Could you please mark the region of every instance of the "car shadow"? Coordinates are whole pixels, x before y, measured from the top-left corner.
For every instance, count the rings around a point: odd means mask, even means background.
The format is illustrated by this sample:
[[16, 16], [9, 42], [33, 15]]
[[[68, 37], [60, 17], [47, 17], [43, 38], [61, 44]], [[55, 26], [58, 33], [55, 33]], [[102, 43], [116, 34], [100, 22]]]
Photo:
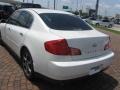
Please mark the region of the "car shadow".
[[[113, 77], [103, 72], [100, 73], [96, 75], [90, 76], [92, 77], [79, 78], [75, 80], [68, 81], [67, 83], [61, 83], [57, 84], [59, 83], [55, 84], [54, 82], [54, 84], [49, 82], [46, 80], [40, 77], [38, 77], [31, 81], [32, 85], [33, 84], [41, 90], [114, 90], [117, 85], [118, 85], [118, 81]], [[19, 65], [22, 69], [21, 65], [21, 61], [15, 54], [15, 53], [11, 51], [11, 49], [6, 46], [4, 46], [10, 54], [13, 57], [17, 64], [19, 64]]]
[[114, 90], [117, 85], [118, 85], [118, 81], [111, 76], [110, 76], [107, 74], [103, 72], [101, 73], [100, 73], [96, 75], [94, 75], [90, 77], [81, 78], [74, 80], [68, 82], [63, 84], [64, 83], [55, 84], [54, 82], [54, 84], [46, 81], [44, 80], [39, 79], [41, 78], [37, 79], [39, 78], [33, 80], [32, 83], [38, 87], [41, 89], [39, 90]]

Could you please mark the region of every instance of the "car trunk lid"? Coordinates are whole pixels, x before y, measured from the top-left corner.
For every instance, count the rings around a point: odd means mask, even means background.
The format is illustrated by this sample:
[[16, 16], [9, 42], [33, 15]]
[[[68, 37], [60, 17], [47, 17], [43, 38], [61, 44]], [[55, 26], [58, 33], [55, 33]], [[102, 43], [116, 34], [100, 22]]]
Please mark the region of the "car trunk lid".
[[69, 31], [65, 30], [67, 31], [63, 30], [65, 31], [59, 30], [51, 30], [53, 29], [49, 30], [54, 34], [63, 38], [66, 39], [69, 46], [70, 47], [76, 48], [81, 50], [81, 55], [79, 55], [71, 56], [73, 60], [77, 60], [90, 58], [99, 56], [104, 54], [105, 52], [104, 48], [105, 46], [109, 41], [109, 40], [108, 36], [104, 34], [99, 32], [100, 31], [92, 30], [78, 31], [79, 30], [73, 31]]

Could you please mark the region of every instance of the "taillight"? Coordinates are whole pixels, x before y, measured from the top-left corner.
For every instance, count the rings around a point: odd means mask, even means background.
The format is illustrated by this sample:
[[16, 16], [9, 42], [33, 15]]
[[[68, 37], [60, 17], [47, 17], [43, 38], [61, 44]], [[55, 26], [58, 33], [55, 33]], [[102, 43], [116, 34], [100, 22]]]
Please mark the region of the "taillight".
[[110, 43], [107, 43], [104, 48], [104, 50], [106, 50], [110, 48]]
[[111, 40], [109, 36], [109, 40], [107, 44], [105, 45], [104, 50], [106, 50], [110, 48], [110, 44]]
[[80, 50], [75, 48], [69, 47], [67, 41], [64, 39], [60, 39], [58, 40], [54, 40], [45, 42], [45, 48], [47, 52], [48, 50], [48, 52], [53, 54], [56, 55], [81, 55], [81, 51]]

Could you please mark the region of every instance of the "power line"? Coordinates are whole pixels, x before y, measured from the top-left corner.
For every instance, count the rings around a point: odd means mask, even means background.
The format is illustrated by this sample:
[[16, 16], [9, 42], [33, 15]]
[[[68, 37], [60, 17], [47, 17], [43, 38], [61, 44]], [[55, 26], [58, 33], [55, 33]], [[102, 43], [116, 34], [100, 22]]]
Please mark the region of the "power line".
[[78, 11], [78, 0], [77, 1], [77, 6], [76, 10]]
[[81, 5], [80, 3], [81, 7], [82, 12], [83, 10], [83, 0], [81, 0]]
[[97, 0], [96, 3], [96, 11], [95, 15], [97, 18], [99, 6], [99, 0]]
[[34, 0], [32, 0], [32, 3], [34, 3]]
[[48, 0], [47, 0], [47, 5], [48, 9], [50, 5], [50, 1]]
[[54, 11], [56, 8], [56, 0], [54, 0]]

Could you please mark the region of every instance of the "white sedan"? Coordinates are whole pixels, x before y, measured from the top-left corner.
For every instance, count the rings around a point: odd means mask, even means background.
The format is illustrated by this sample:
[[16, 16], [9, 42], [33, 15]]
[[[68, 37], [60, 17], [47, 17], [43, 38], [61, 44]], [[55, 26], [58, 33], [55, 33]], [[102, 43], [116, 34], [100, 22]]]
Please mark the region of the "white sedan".
[[32, 79], [34, 75], [35, 71], [49, 78], [56, 80], [66, 80], [73, 79], [81, 77], [88, 75], [92, 75], [104, 70], [105, 69], [111, 65], [113, 59], [114, 53], [111, 51], [110, 46], [110, 40], [109, 36], [100, 32], [96, 30], [78, 17], [72, 14], [67, 12], [51, 10], [43, 9], [22, 9], [15, 11], [13, 14], [5, 23], [4, 19], [0, 25], [0, 37], [3, 42], [7, 45], [21, 58], [22, 62], [23, 70], [25, 74], [28, 79]]

